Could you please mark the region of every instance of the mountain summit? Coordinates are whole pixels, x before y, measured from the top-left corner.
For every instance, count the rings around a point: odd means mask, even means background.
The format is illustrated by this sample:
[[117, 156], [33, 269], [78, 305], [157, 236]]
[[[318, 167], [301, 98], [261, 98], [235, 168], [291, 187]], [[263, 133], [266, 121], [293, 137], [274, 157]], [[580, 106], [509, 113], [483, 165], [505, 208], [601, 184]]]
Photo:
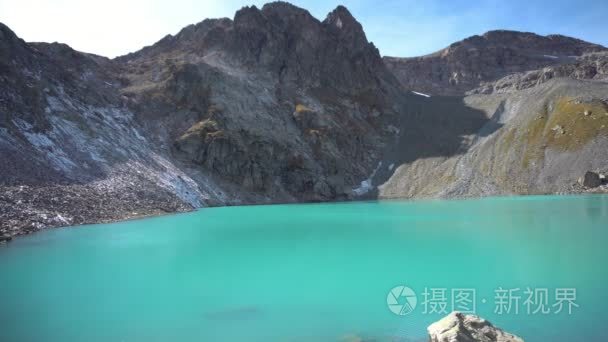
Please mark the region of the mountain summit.
[[497, 30], [467, 38], [429, 55], [409, 58], [388, 57], [384, 58], [385, 63], [407, 89], [415, 90], [440, 95], [462, 95], [467, 91], [478, 87], [484, 82], [494, 81], [509, 74], [519, 72], [537, 69], [547, 66], [573, 62], [575, 58], [587, 53], [606, 51], [605, 47], [580, 40], [560, 35], [541, 36], [533, 33], [501, 30]]

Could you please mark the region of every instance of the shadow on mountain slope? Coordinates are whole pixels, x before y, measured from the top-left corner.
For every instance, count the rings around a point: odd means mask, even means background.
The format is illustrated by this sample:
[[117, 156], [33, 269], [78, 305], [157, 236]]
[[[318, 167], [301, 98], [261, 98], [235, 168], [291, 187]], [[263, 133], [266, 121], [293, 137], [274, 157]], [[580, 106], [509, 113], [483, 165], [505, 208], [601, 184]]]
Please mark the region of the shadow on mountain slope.
[[[407, 93], [405, 111], [401, 118], [398, 137], [396, 143], [389, 147], [385, 153], [382, 161], [372, 179], [373, 185], [378, 186], [388, 180], [399, 166], [420, 159], [436, 157], [448, 157], [466, 153], [474, 138], [489, 136], [503, 125], [488, 117], [485, 112], [468, 106], [464, 103], [464, 97], [456, 96], [441, 96], [425, 97]], [[377, 198], [377, 189], [370, 193], [372, 198]]]

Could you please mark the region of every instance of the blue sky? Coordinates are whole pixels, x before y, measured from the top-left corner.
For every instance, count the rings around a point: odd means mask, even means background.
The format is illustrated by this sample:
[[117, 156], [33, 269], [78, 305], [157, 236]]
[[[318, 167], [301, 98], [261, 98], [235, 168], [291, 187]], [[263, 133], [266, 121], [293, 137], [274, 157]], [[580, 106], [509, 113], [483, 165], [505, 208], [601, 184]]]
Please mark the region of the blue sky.
[[[302, 1], [298, 0], [291, 2], [308, 10], [321, 21], [338, 4], [344, 4], [362, 24], [369, 40], [373, 41], [383, 55], [400, 56], [416, 56], [433, 52], [463, 38], [495, 29], [511, 29], [545, 34], [558, 33], [575, 37], [608, 46], [608, 25], [605, 18], [608, 13], [608, 0], [585, 0], [581, 1], [551, 0], [476, 0], [430, 0], [426, 1], [400, 0], [373, 1], [369, 0], [322, 0]], [[235, 11], [246, 5], [263, 5], [265, 1], [224, 0], [220, 1], [195, 0], [0, 0], [0, 21], [8, 25], [21, 37], [28, 41], [57, 41], [66, 43], [76, 49], [111, 57], [128, 53], [155, 42], [167, 34], [175, 34], [184, 26], [201, 21], [205, 18], [224, 17], [233, 17]]]

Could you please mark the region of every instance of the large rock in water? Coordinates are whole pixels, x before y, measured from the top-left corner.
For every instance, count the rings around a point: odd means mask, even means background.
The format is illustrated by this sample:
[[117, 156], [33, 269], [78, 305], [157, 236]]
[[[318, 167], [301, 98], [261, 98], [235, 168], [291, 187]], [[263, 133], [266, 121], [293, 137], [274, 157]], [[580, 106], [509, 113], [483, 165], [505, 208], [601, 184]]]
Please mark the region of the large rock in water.
[[458, 312], [453, 312], [444, 318], [432, 324], [427, 328], [430, 338], [430, 342], [524, 342], [521, 338], [506, 332], [494, 326], [486, 320], [474, 315], [468, 315]]

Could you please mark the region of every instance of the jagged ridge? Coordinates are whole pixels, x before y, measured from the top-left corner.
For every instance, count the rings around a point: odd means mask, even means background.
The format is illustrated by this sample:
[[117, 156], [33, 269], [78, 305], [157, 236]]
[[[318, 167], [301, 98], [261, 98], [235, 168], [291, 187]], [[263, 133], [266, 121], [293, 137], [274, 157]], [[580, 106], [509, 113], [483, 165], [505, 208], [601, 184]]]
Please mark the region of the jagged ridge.
[[537, 69], [548, 66], [572, 62], [577, 57], [586, 53], [604, 51], [605, 47], [562, 35], [541, 36], [533, 33], [501, 30], [487, 32], [480, 36], [473, 36], [452, 44], [448, 47], [430, 55], [420, 57], [406, 58], [385, 57], [384, 61], [392, 72], [396, 75], [406, 89], [422, 91], [438, 95], [464, 95], [465, 92], [478, 87], [484, 82], [494, 81], [509, 74]]

